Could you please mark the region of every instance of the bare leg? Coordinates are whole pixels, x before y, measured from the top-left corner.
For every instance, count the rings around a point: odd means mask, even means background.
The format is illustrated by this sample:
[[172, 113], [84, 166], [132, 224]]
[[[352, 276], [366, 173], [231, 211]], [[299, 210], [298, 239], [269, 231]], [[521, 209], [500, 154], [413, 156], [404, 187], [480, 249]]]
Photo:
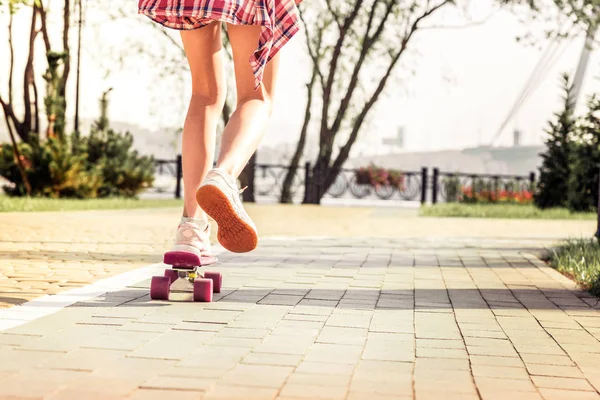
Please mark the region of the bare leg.
[[195, 194], [199, 204], [218, 224], [217, 238], [223, 247], [233, 252], [246, 252], [254, 250], [258, 243], [258, 233], [255, 225], [245, 210], [240, 199], [235, 178], [239, 175], [258, 146], [265, 133], [267, 123], [271, 114], [276, 73], [279, 59], [275, 57], [266, 66], [262, 86], [255, 91], [255, 79], [248, 61], [258, 42], [261, 27], [255, 26], [236, 26], [228, 25], [228, 31], [233, 52], [237, 91], [237, 107], [224, 130], [221, 142], [221, 148], [217, 168], [209, 173], [202, 185]]
[[237, 107], [224, 130], [222, 138], [221, 147], [217, 166], [234, 177], [239, 175], [257, 148], [265, 133], [268, 121], [271, 115], [279, 58], [277, 54], [267, 65], [264, 73], [263, 84], [258, 90], [254, 91], [255, 79], [248, 61], [251, 55], [256, 49], [260, 33], [260, 26], [243, 26], [227, 25], [228, 32], [233, 52], [236, 79], [237, 99]]
[[208, 26], [196, 30], [182, 31], [181, 35], [191, 72], [192, 78], [192, 94], [184, 126], [182, 141], [182, 152], [184, 191], [184, 216], [197, 219], [206, 219], [206, 215], [196, 202], [195, 193], [208, 172], [212, 167], [214, 160], [214, 151], [217, 125], [226, 99], [226, 85], [222, 50], [221, 29], [221, 23], [214, 23]]

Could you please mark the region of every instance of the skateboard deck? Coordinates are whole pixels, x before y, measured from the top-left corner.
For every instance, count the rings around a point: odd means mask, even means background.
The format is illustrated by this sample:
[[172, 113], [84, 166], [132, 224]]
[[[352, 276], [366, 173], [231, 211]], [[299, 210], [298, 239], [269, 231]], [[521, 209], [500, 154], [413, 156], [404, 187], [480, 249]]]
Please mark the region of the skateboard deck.
[[[169, 300], [170, 293], [174, 291], [191, 291], [193, 294], [193, 300], [200, 302], [212, 302], [213, 293], [220, 293], [222, 282], [222, 276], [220, 272], [205, 271], [202, 273], [198, 272], [201, 267], [212, 265], [217, 263], [218, 259], [212, 256], [205, 257], [186, 252], [166, 252], [163, 259], [164, 264], [171, 265], [171, 268], [165, 270], [163, 276], [154, 276], [151, 281], [150, 288], [150, 296], [152, 300]], [[177, 290], [175, 284], [180, 282], [184, 284], [185, 288], [181, 290]]]

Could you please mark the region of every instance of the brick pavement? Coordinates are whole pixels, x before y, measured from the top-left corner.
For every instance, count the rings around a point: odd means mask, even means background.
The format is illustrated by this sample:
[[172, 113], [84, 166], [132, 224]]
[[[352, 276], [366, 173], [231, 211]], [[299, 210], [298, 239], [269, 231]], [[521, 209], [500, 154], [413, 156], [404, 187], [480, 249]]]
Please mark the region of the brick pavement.
[[[160, 261], [161, 256], [171, 242], [179, 212], [175, 209], [40, 213], [0, 213], [0, 309], [13, 306], [44, 295], [52, 294], [91, 283], [104, 278]], [[522, 237], [553, 240], [559, 238], [587, 235], [595, 231], [593, 221], [490, 220], [419, 218], [414, 210], [402, 210], [391, 208], [372, 208], [269, 205], [249, 205], [247, 209], [259, 227], [262, 236], [313, 236], [317, 235], [337, 237], [432, 237], [513, 238]], [[470, 245], [478, 246], [476, 239]], [[217, 234], [213, 229], [213, 241]]]
[[515, 239], [353, 238], [263, 240], [258, 251], [246, 255], [225, 254], [220, 256], [225, 288], [212, 304], [191, 303], [185, 293], [169, 303], [148, 300], [148, 280], [68, 308], [0, 334], [0, 399], [383, 399], [598, 399], [600, 386], [600, 315], [597, 300], [578, 290], [574, 284], [536, 258], [536, 254], [548, 241]]

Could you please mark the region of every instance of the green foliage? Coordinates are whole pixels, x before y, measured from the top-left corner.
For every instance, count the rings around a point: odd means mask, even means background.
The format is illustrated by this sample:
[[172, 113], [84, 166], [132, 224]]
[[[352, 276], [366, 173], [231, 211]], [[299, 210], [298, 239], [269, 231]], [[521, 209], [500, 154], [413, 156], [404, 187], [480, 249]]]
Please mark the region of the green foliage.
[[442, 182], [444, 189], [445, 196], [448, 203], [457, 202], [460, 198], [462, 185], [458, 176], [446, 176]]
[[577, 240], [569, 241], [553, 251], [549, 258], [550, 264], [553, 268], [575, 280], [591, 293], [600, 297], [600, 243], [595, 239], [587, 240]]
[[[75, 198], [96, 197], [102, 182], [102, 176], [97, 168], [88, 164], [85, 154], [74, 153], [68, 144], [52, 138], [44, 142], [39, 142], [34, 139], [29, 143], [20, 143], [19, 147], [26, 170], [27, 176], [32, 188], [32, 195], [43, 197], [71, 197]], [[4, 188], [6, 194], [14, 196], [26, 196], [26, 190], [14, 156], [12, 145], [4, 143], [0, 148], [0, 174], [13, 184]]]
[[568, 220], [595, 220], [598, 216], [594, 213], [574, 213], [565, 208], [557, 208], [541, 210], [533, 205], [486, 203], [470, 204], [454, 203], [437, 205], [421, 207], [420, 215], [428, 217], [481, 218], [516, 219], [537, 219]]
[[[32, 187], [32, 195], [42, 197], [93, 198], [98, 197], [135, 197], [143, 190], [151, 185], [153, 181], [154, 161], [152, 157], [140, 155], [133, 147], [133, 137], [129, 132], [118, 133], [109, 128], [107, 113], [106, 92], [101, 100], [101, 115], [88, 136], [82, 137], [74, 134], [70, 137], [51, 138], [46, 141], [40, 142], [35, 135], [28, 143], [19, 144], [28, 179]], [[0, 175], [13, 184], [4, 188], [6, 193], [13, 196], [25, 196], [26, 192], [15, 158], [12, 145], [6, 143], [0, 147]]]
[[573, 145], [573, 154], [571, 164], [571, 172], [568, 183], [568, 205], [571, 210], [576, 211], [588, 211], [596, 209], [598, 202], [598, 186], [600, 162], [600, 99], [593, 95], [588, 104], [589, 111], [581, 120], [577, 129]]
[[543, 162], [540, 168], [540, 176], [534, 198], [535, 203], [539, 208], [566, 207], [568, 201], [569, 179], [571, 172], [572, 145], [571, 140], [575, 128], [576, 120], [573, 115], [575, 104], [572, 97], [573, 91], [573, 86], [570, 81], [569, 75], [563, 75], [564, 106], [562, 111], [555, 114], [556, 120], [550, 122], [547, 130], [546, 151], [541, 155]]
[[123, 209], [173, 208], [179, 207], [182, 201], [175, 199], [144, 199], [122, 198], [87, 199], [41, 198], [13, 197], [0, 195], [0, 212], [24, 212], [57, 211], [92, 210]]
[[48, 123], [54, 135], [58, 136], [62, 140], [64, 140], [66, 100], [64, 96], [61, 96], [62, 82], [64, 71], [60, 71], [60, 67], [65, 61], [68, 56], [66, 52], [53, 52], [51, 51], [47, 53], [48, 68], [43, 77], [46, 82], [46, 95], [44, 99], [44, 103], [46, 108], [46, 114], [48, 117]]
[[88, 163], [100, 169], [103, 179], [103, 183], [98, 192], [100, 197], [116, 196], [131, 197], [137, 196], [141, 191], [151, 186], [153, 181], [154, 161], [152, 157], [142, 156], [136, 151], [132, 149], [133, 141], [132, 135], [128, 132], [121, 134], [109, 129], [101, 130], [94, 126], [89, 136], [81, 138], [79, 143], [80, 151], [86, 153]]

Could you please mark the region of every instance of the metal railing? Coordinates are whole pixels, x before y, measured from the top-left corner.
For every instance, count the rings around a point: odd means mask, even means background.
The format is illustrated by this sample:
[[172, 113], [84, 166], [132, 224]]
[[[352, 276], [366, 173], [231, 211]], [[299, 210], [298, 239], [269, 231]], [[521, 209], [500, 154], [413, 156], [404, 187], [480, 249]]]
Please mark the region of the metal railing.
[[[530, 190], [535, 183], [535, 173], [531, 172], [528, 176], [492, 174], [477, 174], [457, 172], [443, 172], [433, 167], [431, 176], [428, 168], [424, 167], [419, 171], [402, 171], [403, 181], [401, 186], [364, 184], [358, 181], [355, 169], [343, 168], [325, 193], [325, 197], [339, 199], [368, 199], [410, 201], [420, 201], [423, 205], [429, 201], [434, 204], [443, 201], [447, 202], [458, 201], [464, 188], [484, 188], [491, 191], [512, 190]], [[282, 193], [284, 183], [289, 167], [281, 164], [257, 164], [255, 168], [254, 181], [248, 188], [254, 191], [255, 197], [264, 198], [279, 199]], [[182, 159], [180, 154], [175, 160], [155, 160], [155, 183], [151, 190], [157, 193], [166, 193], [173, 190], [175, 198], [181, 198], [182, 182]], [[295, 199], [301, 199], [309, 188], [312, 170], [311, 163], [298, 167], [290, 185], [290, 195]]]

